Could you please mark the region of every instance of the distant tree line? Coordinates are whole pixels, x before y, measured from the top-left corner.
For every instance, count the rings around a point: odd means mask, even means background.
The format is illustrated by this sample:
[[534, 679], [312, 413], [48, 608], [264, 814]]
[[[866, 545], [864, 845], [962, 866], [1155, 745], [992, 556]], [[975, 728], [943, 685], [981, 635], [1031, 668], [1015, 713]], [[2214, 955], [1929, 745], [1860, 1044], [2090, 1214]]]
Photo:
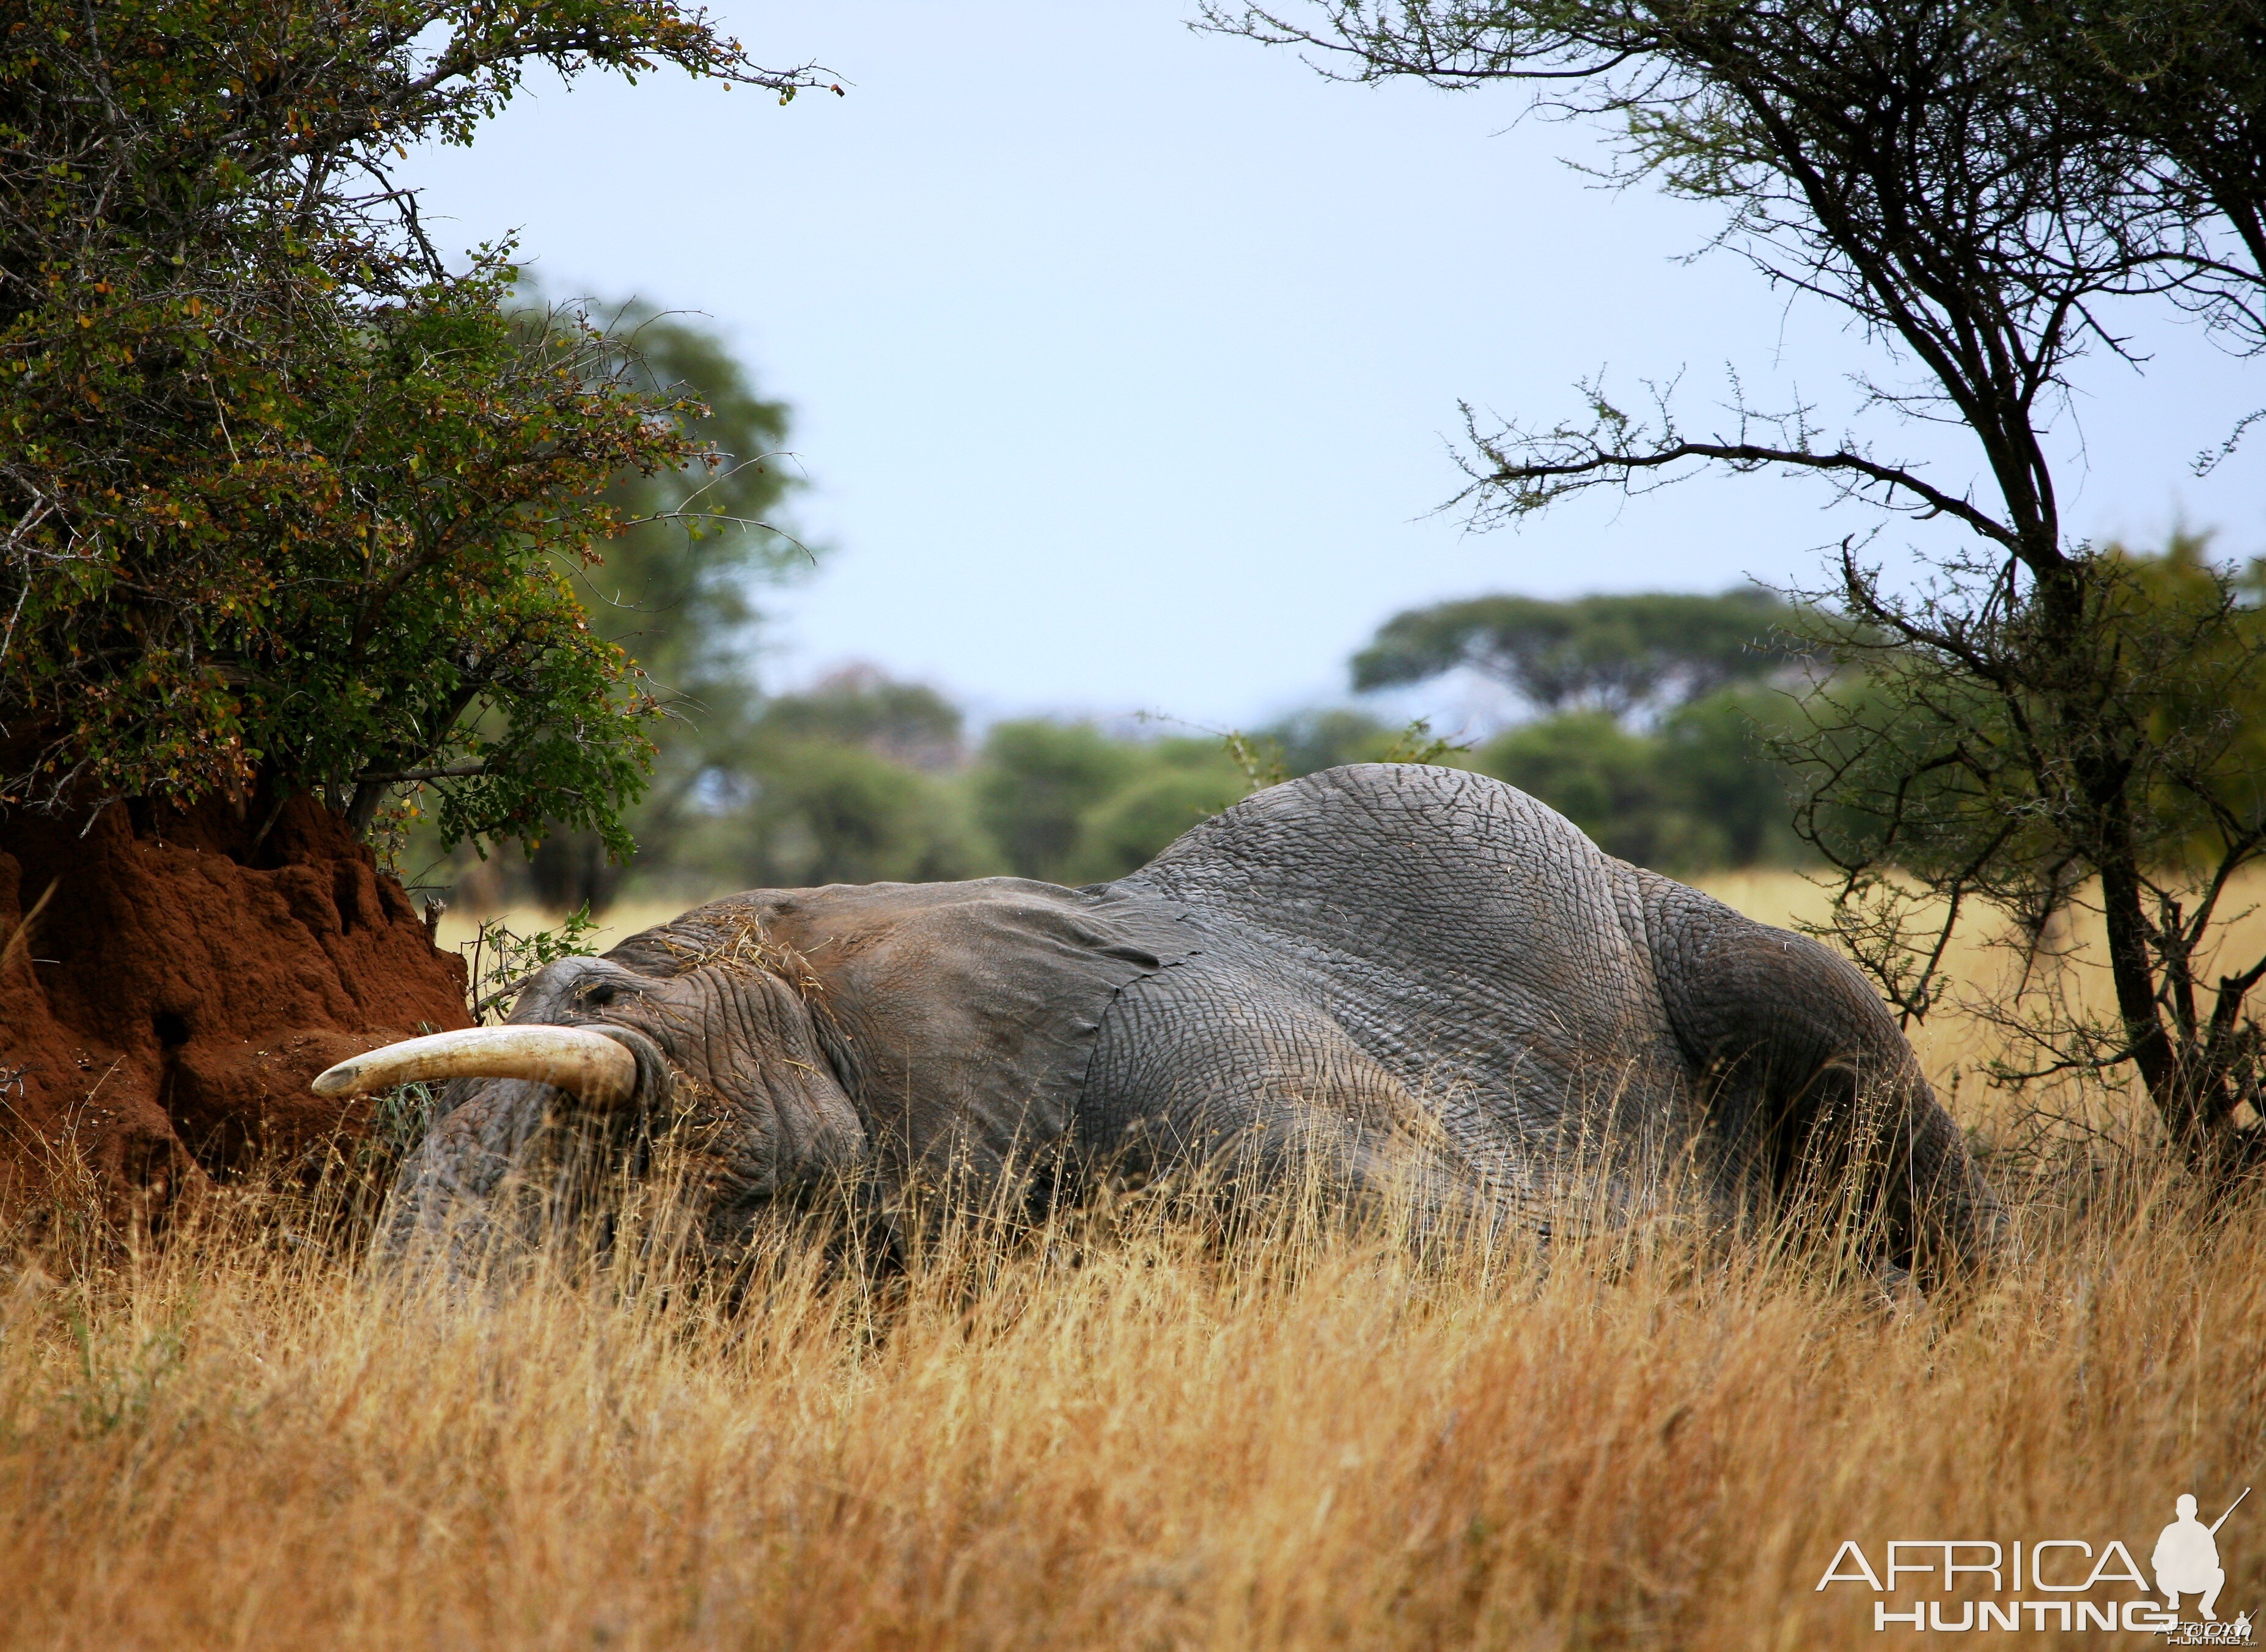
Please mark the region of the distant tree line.
[[[675, 595], [665, 603], [628, 584], [611, 620], [628, 647], [650, 647], [655, 681], [695, 683], [662, 732], [661, 784], [636, 822], [641, 847], [630, 866], [610, 865], [595, 837], [562, 830], [533, 852], [479, 862], [466, 851], [425, 874], [476, 901], [602, 910], [619, 895], [694, 900], [734, 888], [1013, 874], [1073, 885], [1116, 878], [1144, 863], [1186, 830], [1261, 786], [1346, 763], [1421, 759], [1480, 771], [1517, 786], [1565, 814], [1611, 854], [1679, 876], [1745, 866], [1821, 865], [1798, 829], [1805, 808], [1836, 838], [1878, 831], [1859, 806], [1806, 792], [1801, 770], [1778, 755], [1822, 705], [1859, 705], [1878, 694], [1863, 670], [1801, 641], [1817, 617], [1753, 586], [1711, 595], [1590, 596], [1561, 602], [1499, 596], [1436, 604], [1392, 617], [1351, 662], [1356, 691], [1410, 686], [1466, 670], [1511, 691], [1531, 714], [1484, 738], [1460, 744], [1414, 739], [1396, 720], [1353, 705], [1312, 710], [1235, 735], [1159, 731], [1044, 716], [999, 721], [971, 740], [961, 710], [935, 689], [854, 665], [797, 692], [762, 696], [719, 636], [743, 636], [749, 617], [738, 596], [703, 603], [684, 564], [710, 557], [745, 571], [749, 552], [655, 535], [643, 560], [609, 561], [610, 575], [659, 581]], [[2156, 558], [2119, 552], [2138, 581], [2172, 604], [2211, 583], [2204, 543], [2189, 535]], [[2264, 685], [2240, 709], [2255, 738], [2266, 737]], [[698, 390], [712, 406], [735, 405], [712, 382]], [[2255, 567], [2244, 588], [2266, 591]]]
[[[717, 682], [663, 734], [659, 787], [629, 887], [636, 894], [691, 899], [736, 888], [957, 878], [1009, 874], [1073, 885], [1116, 878], [1144, 863], [1186, 830], [1261, 786], [1349, 762], [1422, 759], [1480, 770], [1516, 784], [1568, 815], [1611, 853], [1678, 874], [1800, 859], [1786, 773], [1762, 752], [1758, 729], [1792, 708], [1784, 689], [1808, 664], [1776, 630], [1791, 611], [1767, 594], [1744, 588], [1719, 596], [1611, 596], [1557, 603], [1502, 597], [1439, 605], [1394, 618], [1353, 665], [1356, 688], [1410, 683], [1468, 667], [1515, 687], [1538, 714], [1487, 740], [1460, 745], [1425, 738], [1363, 708], [1318, 709], [1235, 735], [1110, 728], [1085, 720], [1033, 717], [998, 722], [971, 742], [961, 710], [932, 687], [896, 681], [868, 665], [844, 669], [805, 691], [763, 698], [736, 677]], [[604, 907], [625, 886], [596, 842], [564, 831], [524, 862], [508, 856], [481, 870], [467, 855], [455, 862], [468, 895], [494, 902], [517, 892], [558, 908]]]

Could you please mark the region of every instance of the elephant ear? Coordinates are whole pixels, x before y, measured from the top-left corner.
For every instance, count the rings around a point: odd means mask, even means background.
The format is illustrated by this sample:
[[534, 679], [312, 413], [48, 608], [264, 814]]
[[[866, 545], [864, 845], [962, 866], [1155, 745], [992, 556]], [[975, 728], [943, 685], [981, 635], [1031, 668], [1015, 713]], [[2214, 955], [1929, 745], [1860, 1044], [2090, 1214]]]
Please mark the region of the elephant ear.
[[830, 1064], [860, 1115], [887, 1189], [897, 1195], [954, 1178], [964, 1194], [986, 1202], [1006, 1177], [1027, 1173], [1065, 1144], [1102, 1016], [1122, 987], [1193, 955], [1201, 938], [1179, 910], [1162, 902], [1002, 877], [951, 884], [842, 886], [801, 891], [757, 891], [709, 904], [609, 955], [639, 968], [666, 969], [726, 946], [749, 945], [803, 997]]
[[1993, 1250], [2001, 1213], [1973, 1163], [1958, 1127], [1937, 1100], [1893, 1014], [1851, 962], [1811, 939], [1756, 922], [1701, 893], [1649, 872], [1639, 872], [1646, 932], [1669, 1021], [1690, 1065], [1709, 1088], [1708, 1133], [1719, 1177], [1782, 1202], [1806, 1179], [1840, 1179], [1838, 1191], [1862, 1198], [1879, 1224], [1888, 1261], [1939, 1274]]

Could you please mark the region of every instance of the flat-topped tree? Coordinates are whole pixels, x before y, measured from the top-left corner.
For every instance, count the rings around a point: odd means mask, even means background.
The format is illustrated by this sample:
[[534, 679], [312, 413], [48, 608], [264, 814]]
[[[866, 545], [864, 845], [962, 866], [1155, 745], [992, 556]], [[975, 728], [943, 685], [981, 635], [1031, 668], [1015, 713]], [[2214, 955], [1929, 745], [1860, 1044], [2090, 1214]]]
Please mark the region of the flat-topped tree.
[[1465, 667], [1502, 684], [1540, 711], [1592, 709], [1619, 718], [1641, 709], [1662, 713], [1736, 683], [1766, 677], [1799, 658], [1799, 648], [1785, 633], [1796, 611], [1767, 590], [1750, 586], [1715, 596], [1669, 593], [1591, 596], [1562, 602], [1513, 596], [1489, 596], [1439, 603], [1393, 616], [1352, 662], [1352, 683], [1357, 691], [1414, 683]]

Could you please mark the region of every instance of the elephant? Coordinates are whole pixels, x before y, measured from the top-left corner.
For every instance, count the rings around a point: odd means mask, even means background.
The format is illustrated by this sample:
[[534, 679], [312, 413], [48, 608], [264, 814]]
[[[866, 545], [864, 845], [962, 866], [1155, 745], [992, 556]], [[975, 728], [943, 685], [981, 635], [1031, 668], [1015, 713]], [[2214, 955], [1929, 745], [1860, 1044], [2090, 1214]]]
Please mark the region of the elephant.
[[1077, 889], [1020, 878], [751, 891], [701, 905], [598, 956], [559, 959], [527, 982], [506, 1025], [417, 1039], [342, 1063], [317, 1082], [326, 1095], [446, 1079], [430, 1129], [398, 1172], [383, 1237], [397, 1255], [437, 1242], [457, 1257], [512, 1227], [498, 1215], [563, 1133], [634, 1173], [657, 1140], [676, 1144], [687, 1224], [707, 1254], [728, 1258], [765, 1210], [847, 1196], [899, 1243], [916, 1208], [1045, 1210], [1105, 1182], [1219, 1166], [1228, 1196], [1307, 1171], [1356, 1203], [1407, 1188], [1422, 1218], [1532, 1230], [1683, 1210], [1724, 1225], [1800, 1214], [1856, 1222], [1874, 1267], [1941, 1278], [1992, 1253], [2000, 1210], [1888, 1008], [1850, 963], [1812, 939], [1754, 922], [1690, 887], [1604, 854], [1568, 819], [1515, 787], [1471, 771], [1424, 764], [1353, 764], [1273, 786], [1194, 827], [1136, 873]]

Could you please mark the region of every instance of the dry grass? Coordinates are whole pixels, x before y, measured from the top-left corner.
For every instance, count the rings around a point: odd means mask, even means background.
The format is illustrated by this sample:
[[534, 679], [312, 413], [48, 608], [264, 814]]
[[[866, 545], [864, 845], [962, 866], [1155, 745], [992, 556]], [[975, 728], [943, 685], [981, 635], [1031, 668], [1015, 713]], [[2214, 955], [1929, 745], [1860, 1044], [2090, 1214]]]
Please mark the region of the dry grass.
[[[43, 1648], [1443, 1647], [1811, 1648], [1881, 1644], [1863, 1587], [1814, 1588], [1844, 1538], [1861, 1540], [1878, 1568], [1890, 1539], [2119, 1539], [2144, 1561], [2177, 1491], [2195, 1490], [2211, 1516], [2246, 1483], [2266, 1488], [2266, 1287], [2257, 1269], [2266, 1207], [2199, 1211], [2134, 1164], [2094, 1176], [2066, 1162], [2058, 1177], [2011, 1188], [2026, 1216], [2024, 1253], [1961, 1299], [1896, 1305], [1802, 1258], [1693, 1254], [1670, 1237], [1573, 1250], [1421, 1256], [1390, 1239], [1301, 1227], [1227, 1242], [1140, 1202], [1034, 1241], [970, 1239], [892, 1281], [830, 1270], [814, 1246], [786, 1245], [742, 1307], [601, 1272], [470, 1304], [404, 1287], [311, 1239], [309, 1214], [231, 1195], [154, 1252], [104, 1258], [17, 1246], [0, 1284], [0, 1642]], [[2221, 1534], [2227, 1615], [2266, 1603], [2266, 1514], [2255, 1497]]]
[[[1344, 1234], [1213, 1244], [1184, 1223], [1122, 1220], [1102, 1243], [983, 1246], [876, 1286], [793, 1252], [736, 1312], [688, 1291], [626, 1293], [607, 1276], [468, 1305], [401, 1290], [315, 1246], [252, 1237], [230, 1215], [113, 1269], [18, 1267], [0, 1334], [0, 1640], [45, 1648], [1678, 1646], [1809, 1648], [1871, 1641], [1871, 1595], [1813, 1588], [1843, 1539], [1941, 1538], [2119, 1538], [2142, 1556], [2178, 1490], [2216, 1502], [2261, 1475], [2259, 1215], [2206, 1223], [2165, 1198], [2106, 1199], [1963, 1301], [1897, 1308], [1791, 1260], [1691, 1259], [1672, 1244], [1609, 1255], [1412, 1257], [1407, 1247]], [[2230, 1608], [2259, 1603], [2266, 1551], [2255, 1522], [2226, 1531]]]

